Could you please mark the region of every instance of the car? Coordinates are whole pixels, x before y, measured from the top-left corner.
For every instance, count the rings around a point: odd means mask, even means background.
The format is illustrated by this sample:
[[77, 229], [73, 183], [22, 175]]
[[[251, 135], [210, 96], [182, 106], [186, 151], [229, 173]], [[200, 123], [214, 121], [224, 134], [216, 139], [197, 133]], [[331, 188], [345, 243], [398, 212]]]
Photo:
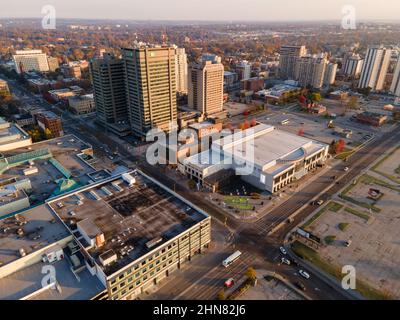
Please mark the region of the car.
[[321, 199], [317, 201], [316, 204], [320, 206], [321, 205], [324, 203], [324, 200]]
[[282, 264], [290, 265], [291, 263], [289, 262], [291, 261], [285, 258], [283, 256], [281, 260]]
[[76, 213], [74, 211], [70, 211], [69, 214], [72, 216], [76, 216]]
[[297, 282], [295, 283], [296, 287], [298, 287], [300, 290], [305, 291], [306, 291], [306, 288], [303, 283], [299, 282]]
[[346, 247], [350, 247], [352, 242], [350, 241], [352, 240], [347, 240], [349, 241], [345, 241], [345, 245]]
[[286, 255], [287, 253], [287, 252], [284, 247], [281, 246], [279, 249], [282, 254]]
[[307, 272], [303, 270], [299, 270], [299, 274], [306, 279], [309, 279], [310, 277], [310, 276]]
[[344, 170], [346, 173], [349, 169], [349, 167], [345, 167]]
[[224, 286], [227, 288], [229, 288], [233, 286], [235, 282], [234, 278], [229, 278], [229, 279], [225, 281]]

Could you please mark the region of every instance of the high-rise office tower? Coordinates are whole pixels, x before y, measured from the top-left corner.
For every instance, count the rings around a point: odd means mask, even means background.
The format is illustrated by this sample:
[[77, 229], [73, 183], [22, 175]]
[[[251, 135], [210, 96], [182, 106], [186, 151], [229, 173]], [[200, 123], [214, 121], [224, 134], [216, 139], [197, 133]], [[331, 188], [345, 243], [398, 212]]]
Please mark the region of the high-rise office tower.
[[283, 46], [280, 48], [279, 69], [279, 74], [280, 78], [285, 79], [295, 79], [295, 68], [296, 60], [301, 57], [305, 56], [307, 52], [305, 46]]
[[395, 96], [400, 97], [400, 58], [399, 58], [394, 72], [393, 79], [390, 90]]
[[188, 90], [188, 64], [187, 55], [185, 52], [185, 48], [179, 48], [175, 46], [174, 45], [175, 51], [175, 62], [176, 84], [176, 89], [179, 94], [187, 94]]
[[327, 86], [331, 85], [335, 83], [337, 71], [337, 66], [339, 66], [335, 63], [328, 63], [326, 66], [325, 72], [324, 75], [324, 79], [323, 84]]
[[40, 50], [17, 50], [15, 55], [13, 55], [13, 58], [16, 72], [19, 74], [22, 72], [34, 71], [45, 72], [49, 72], [49, 66], [47, 58], [47, 55]]
[[346, 55], [342, 65], [343, 74], [350, 77], [358, 77], [360, 74], [362, 69], [363, 61], [363, 59], [357, 54], [351, 53]]
[[299, 85], [304, 87], [308, 86], [312, 86], [314, 88], [321, 88], [323, 84], [325, 73], [326, 67], [328, 62], [324, 53], [320, 55], [307, 55], [296, 59], [295, 70], [295, 78], [299, 83]]
[[94, 60], [90, 62], [90, 71], [92, 79], [96, 109], [97, 122], [111, 131], [121, 136], [125, 135], [129, 133], [128, 113], [126, 94], [126, 90], [124, 66], [123, 60], [110, 54], [104, 54], [103, 58]]
[[210, 115], [222, 111], [223, 105], [224, 66], [221, 62], [221, 58], [217, 56], [208, 54], [203, 56], [200, 62], [192, 63], [189, 73], [189, 96], [188, 101], [190, 107], [197, 110], [206, 115]]
[[177, 118], [176, 84], [175, 63], [175, 48], [171, 47], [165, 47], [140, 45], [134, 48], [123, 48], [122, 52], [125, 63], [128, 107], [130, 123], [133, 133], [139, 136], [144, 137], [150, 129], [157, 128], [169, 133], [176, 124]]
[[392, 50], [381, 47], [370, 47], [367, 51], [365, 59], [363, 65], [359, 82], [358, 87], [361, 88], [366, 88], [370, 87], [373, 91], [374, 90], [378, 91], [384, 89], [385, 80], [387, 73], [391, 57]]

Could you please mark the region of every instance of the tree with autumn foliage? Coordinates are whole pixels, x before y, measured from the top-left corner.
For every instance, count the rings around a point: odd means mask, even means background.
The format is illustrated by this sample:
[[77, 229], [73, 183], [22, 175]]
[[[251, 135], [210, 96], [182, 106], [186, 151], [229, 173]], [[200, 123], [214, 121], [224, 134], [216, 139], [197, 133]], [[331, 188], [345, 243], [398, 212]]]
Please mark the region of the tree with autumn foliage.
[[242, 130], [245, 130], [249, 128], [250, 127], [250, 123], [246, 120], [244, 122], [240, 124], [239, 128]]
[[302, 94], [299, 98], [299, 102], [301, 105], [305, 105], [307, 100], [305, 96], [303, 95]]
[[344, 151], [346, 143], [343, 139], [341, 139], [336, 143], [335, 150], [336, 154], [338, 154]]

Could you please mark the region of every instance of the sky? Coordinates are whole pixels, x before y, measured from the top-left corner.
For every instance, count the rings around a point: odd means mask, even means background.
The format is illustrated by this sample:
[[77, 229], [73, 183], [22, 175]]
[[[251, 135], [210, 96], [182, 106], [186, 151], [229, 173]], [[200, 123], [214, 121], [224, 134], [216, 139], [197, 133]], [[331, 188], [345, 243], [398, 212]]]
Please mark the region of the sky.
[[194, 20], [213, 21], [217, 20], [234, 21], [291, 21], [326, 20], [341, 20], [343, 15], [342, 11], [343, 5], [354, 5], [356, 18], [362, 20], [383, 20], [400, 21], [400, 0], [394, 0], [0, 0], [5, 2], [1, 5], [0, 17], [5, 18], [42, 17], [41, 10], [44, 5], [53, 5], [56, 11], [56, 17], [61, 18], [112, 19], [131, 20]]

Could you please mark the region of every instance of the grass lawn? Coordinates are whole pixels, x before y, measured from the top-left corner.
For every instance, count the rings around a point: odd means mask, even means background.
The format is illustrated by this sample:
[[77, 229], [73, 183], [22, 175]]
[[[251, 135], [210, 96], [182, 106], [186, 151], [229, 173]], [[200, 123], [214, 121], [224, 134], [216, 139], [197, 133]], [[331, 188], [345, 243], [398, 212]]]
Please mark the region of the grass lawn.
[[341, 231], [345, 231], [349, 226], [351, 224], [347, 223], [339, 223], [338, 227]]
[[326, 244], [331, 244], [336, 240], [336, 236], [334, 235], [329, 235], [324, 238]]
[[349, 156], [355, 152], [353, 149], [345, 148], [345, 150], [339, 154], [335, 156], [335, 160], [336, 159], [342, 160]]
[[345, 210], [347, 212], [363, 219], [368, 222], [369, 221], [370, 217], [368, 214], [360, 212], [351, 208], [346, 207]]
[[249, 204], [249, 199], [245, 197], [240, 197], [228, 196], [224, 198], [224, 202], [229, 205], [236, 208], [236, 209], [245, 210], [251, 210], [253, 209], [253, 205]]
[[[383, 176], [396, 183], [400, 183], [400, 179], [397, 177], [393, 175], [378, 170], [378, 167], [390, 157], [398, 150], [400, 149], [400, 146], [399, 146], [393, 150], [383, 158], [376, 164], [372, 167], [372, 171], [373, 171]], [[399, 167], [394, 170], [394, 171], [396, 174], [400, 174], [400, 165]]]
[[[295, 241], [291, 246], [293, 251], [298, 255], [302, 257], [306, 260], [310, 262], [318, 268], [327, 273], [333, 276], [339, 280], [341, 280], [343, 276], [339, 267], [327, 262], [322, 259], [316, 251], [310, 248], [299, 241]], [[356, 280], [356, 289], [360, 294], [369, 299], [374, 300], [383, 300], [390, 299], [389, 296], [374, 288], [369, 285], [365, 282], [361, 280]]]

